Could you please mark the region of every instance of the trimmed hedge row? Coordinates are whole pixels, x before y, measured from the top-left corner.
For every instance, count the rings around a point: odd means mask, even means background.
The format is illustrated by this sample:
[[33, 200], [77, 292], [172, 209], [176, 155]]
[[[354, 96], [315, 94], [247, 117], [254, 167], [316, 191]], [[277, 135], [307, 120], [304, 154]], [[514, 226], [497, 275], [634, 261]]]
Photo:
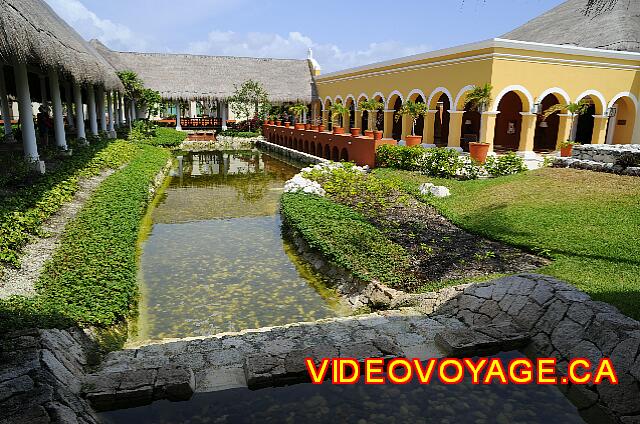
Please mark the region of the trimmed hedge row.
[[155, 137], [145, 140], [145, 143], [156, 146], [172, 147], [176, 147], [180, 145], [187, 137], [187, 133], [173, 129], [174, 128], [157, 127], [155, 130]]
[[281, 200], [281, 211], [285, 223], [302, 236], [311, 247], [319, 252], [332, 263], [348, 270], [356, 277], [364, 281], [376, 280], [391, 287], [414, 283], [415, 278], [411, 271], [409, 255], [404, 248], [388, 239], [384, 234], [353, 209], [318, 196], [296, 193], [285, 193]]
[[59, 247], [52, 258], [47, 264], [37, 285], [38, 295], [32, 299], [16, 296], [0, 302], [0, 320], [3, 324], [1, 331], [14, 328], [37, 327], [63, 327], [71, 324], [105, 326], [113, 325], [127, 316], [137, 297], [136, 270], [136, 245], [140, 224], [150, 197], [149, 185], [171, 156], [165, 149], [149, 146], [141, 146], [130, 164], [106, 179], [87, 202], [74, 221], [67, 226]]
[[79, 188], [78, 182], [79, 178], [98, 175], [104, 169], [115, 169], [130, 161], [138, 151], [138, 147], [129, 142], [122, 140], [112, 141], [104, 139], [88, 146], [76, 148], [73, 155], [60, 161], [56, 168], [44, 175], [37, 176], [31, 181], [25, 182], [25, 186], [15, 190], [0, 201], [0, 263], [19, 265], [19, 253], [31, 236], [40, 234], [42, 223], [54, 213], [59, 210], [62, 204], [70, 200]]

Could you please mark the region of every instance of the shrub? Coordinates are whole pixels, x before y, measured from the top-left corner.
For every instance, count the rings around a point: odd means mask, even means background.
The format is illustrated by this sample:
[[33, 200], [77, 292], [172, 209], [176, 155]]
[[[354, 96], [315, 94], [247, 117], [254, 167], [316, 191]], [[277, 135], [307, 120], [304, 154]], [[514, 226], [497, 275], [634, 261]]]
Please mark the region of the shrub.
[[522, 158], [513, 152], [497, 157], [488, 157], [485, 163], [484, 167], [487, 173], [493, 177], [497, 177], [515, 174], [526, 171], [527, 169]]
[[308, 194], [292, 193], [284, 193], [281, 202], [282, 215], [285, 222], [293, 231], [301, 235], [311, 247], [319, 252], [332, 263], [346, 269], [356, 277], [364, 281], [377, 280], [392, 287], [415, 282], [415, 276], [411, 273], [410, 258], [405, 249], [390, 240], [379, 230], [358, 213], [347, 206], [338, 204], [328, 199]]
[[172, 128], [158, 127], [155, 131], [155, 137], [145, 140], [145, 143], [156, 146], [171, 147], [177, 147], [186, 139], [187, 135], [185, 132], [179, 131]]
[[156, 132], [158, 127], [155, 123], [147, 120], [138, 120], [133, 123], [132, 128], [129, 134], [129, 140], [137, 142], [141, 142], [152, 138], [156, 136]]
[[412, 146], [412, 147], [388, 145], [381, 145], [376, 151], [376, 162], [377, 166], [405, 170], [419, 170], [421, 158], [425, 155], [425, 149], [420, 146]]
[[0, 322], [4, 322], [0, 332], [16, 328], [41, 327], [63, 327], [73, 323], [84, 325], [109, 326], [127, 316], [137, 297], [136, 273], [136, 244], [140, 223], [150, 196], [149, 185], [170, 156], [166, 150], [150, 146], [142, 146], [128, 166], [107, 178], [86, 203], [74, 221], [67, 226], [59, 247], [51, 260], [47, 263], [37, 284], [38, 295], [33, 298], [15, 297], [0, 301]]
[[216, 135], [223, 136], [231, 137], [246, 138], [253, 138], [258, 137], [262, 134], [259, 132], [241, 131], [230, 129], [232, 130], [226, 130], [218, 132]]
[[26, 160], [21, 152], [4, 152], [0, 157], [0, 188], [8, 187], [15, 184], [26, 181], [30, 177], [35, 176], [30, 163]]
[[456, 178], [459, 174], [464, 166], [464, 162], [458, 152], [452, 149], [440, 148], [432, 148], [421, 158], [420, 171], [425, 174], [433, 177], [450, 178]]

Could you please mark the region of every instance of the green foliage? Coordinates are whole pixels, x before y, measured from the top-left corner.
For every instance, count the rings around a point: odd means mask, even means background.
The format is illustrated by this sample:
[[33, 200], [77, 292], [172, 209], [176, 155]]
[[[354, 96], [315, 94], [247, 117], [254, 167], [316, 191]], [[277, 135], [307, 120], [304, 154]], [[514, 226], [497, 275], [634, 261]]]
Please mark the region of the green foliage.
[[331, 114], [332, 121], [335, 126], [339, 126], [343, 125], [342, 120], [349, 117], [350, 113], [349, 109], [341, 103], [336, 103], [331, 105], [329, 109]]
[[456, 178], [464, 168], [465, 164], [463, 157], [453, 149], [439, 148], [428, 149], [428, 153], [424, 155], [420, 163], [420, 171], [424, 174], [434, 177], [449, 178]]
[[414, 171], [420, 170], [421, 159], [425, 154], [425, 149], [420, 146], [413, 146], [381, 145], [376, 151], [376, 165], [380, 167], [386, 167], [390, 168]]
[[332, 263], [346, 269], [356, 277], [364, 281], [375, 280], [390, 286], [400, 286], [413, 283], [416, 279], [411, 272], [410, 257], [402, 247], [388, 239], [383, 233], [370, 223], [361, 215], [349, 207], [335, 203], [328, 199], [312, 195], [287, 193], [282, 196], [281, 207], [284, 220], [291, 229], [302, 236], [312, 248], [318, 251]]
[[136, 99], [140, 97], [141, 93], [144, 88], [143, 82], [134, 71], [128, 70], [121, 71], [116, 72], [121, 81], [124, 86], [125, 90], [124, 94], [126, 98], [131, 99]]
[[231, 137], [248, 138], [253, 138], [258, 137], [262, 134], [259, 132], [249, 132], [245, 131], [229, 130], [225, 130], [217, 133], [216, 135]]
[[105, 326], [112, 325], [127, 316], [137, 297], [136, 274], [136, 244], [140, 223], [149, 199], [149, 185], [170, 156], [166, 150], [150, 146], [142, 146], [130, 164], [105, 180], [84, 206], [74, 221], [67, 226], [59, 247], [51, 261], [47, 263], [37, 285], [38, 295], [33, 298], [14, 297], [0, 301], [0, 321], [6, 323], [0, 331], [34, 326], [43, 327], [63, 327], [71, 324]]
[[[376, 112], [382, 110], [384, 107], [384, 103], [381, 102], [374, 99], [370, 99], [368, 100], [364, 100], [359, 103], [359, 109], [370, 112]], [[368, 124], [369, 130], [373, 130], [376, 123], [374, 119], [368, 119]]]
[[250, 79], [246, 81], [239, 87], [234, 85], [235, 90], [232, 96], [228, 99], [231, 109], [240, 120], [247, 120], [256, 117], [262, 120], [268, 115], [271, 107], [268, 98], [268, 94], [261, 83]]
[[493, 86], [489, 83], [485, 83], [484, 85], [475, 87], [471, 91], [466, 94], [465, 101], [464, 105], [471, 110], [483, 111], [487, 110], [492, 100], [492, 94]]
[[[571, 102], [567, 104], [556, 104], [543, 111], [541, 115], [543, 122], [550, 116], [555, 113], [565, 111], [571, 115], [570, 121], [570, 125], [572, 128], [576, 116], [578, 116], [586, 114], [591, 104], [587, 99], [583, 99], [576, 103]], [[570, 145], [577, 144], [572, 140], [567, 140], [561, 144], [561, 147], [567, 147]]]
[[522, 158], [512, 151], [507, 154], [495, 157], [488, 157], [484, 166], [485, 170], [493, 177], [497, 177], [515, 174], [526, 171], [527, 169]]
[[69, 201], [78, 189], [78, 178], [93, 176], [108, 168], [115, 169], [127, 162], [136, 154], [138, 148], [129, 142], [121, 140], [112, 141], [101, 140], [86, 147], [75, 148], [73, 156], [61, 160], [58, 167], [44, 175], [39, 175], [22, 187], [5, 196], [0, 204], [0, 263], [18, 265], [19, 253], [31, 236], [41, 234], [41, 224], [60, 208], [64, 202]]
[[301, 122], [302, 120], [303, 115], [307, 112], [308, 112], [308, 107], [304, 104], [297, 104], [289, 107], [289, 111], [294, 114], [295, 118], [296, 118], [296, 122]]
[[135, 142], [143, 142], [156, 136], [156, 132], [158, 128], [156, 124], [150, 121], [146, 120], [138, 120], [134, 122], [128, 136], [128, 140]]
[[425, 103], [419, 103], [409, 100], [408, 100], [403, 103], [401, 107], [396, 113], [394, 118], [396, 122], [399, 121], [402, 116], [409, 116], [412, 120], [412, 135], [415, 135], [415, 126], [418, 118], [427, 114], [429, 109]]
[[179, 131], [172, 128], [158, 127], [155, 132], [156, 132], [156, 136], [152, 138], [146, 140], [146, 143], [154, 146], [173, 147], [177, 147], [186, 139], [187, 135], [185, 132]]
[[157, 115], [161, 108], [163, 104], [163, 100], [159, 92], [148, 88], [143, 88], [140, 93], [140, 97], [138, 103], [140, 107], [147, 107], [147, 119], [149, 119], [153, 116]]
[[26, 180], [33, 175], [32, 167], [28, 160], [26, 160], [21, 152], [3, 152], [0, 156], [0, 188], [9, 187], [10, 185], [19, 183]]

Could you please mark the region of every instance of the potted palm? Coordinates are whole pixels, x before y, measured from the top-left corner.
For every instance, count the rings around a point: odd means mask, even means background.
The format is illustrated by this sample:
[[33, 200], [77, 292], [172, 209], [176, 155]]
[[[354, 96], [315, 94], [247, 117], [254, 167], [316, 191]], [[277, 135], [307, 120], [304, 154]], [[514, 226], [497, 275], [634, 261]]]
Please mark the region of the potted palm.
[[330, 108], [331, 116], [333, 124], [333, 134], [344, 134], [344, 128], [340, 125], [342, 125], [341, 121], [346, 118], [348, 118], [350, 113], [349, 109], [340, 103], [335, 103]]
[[[492, 93], [493, 87], [490, 83], [486, 83], [481, 86], [477, 86], [468, 93], [465, 98], [465, 108], [477, 111], [481, 114], [487, 110], [492, 100]], [[485, 163], [490, 144], [483, 140], [479, 140], [478, 142], [469, 142], [469, 150], [471, 158], [481, 163]]]
[[427, 114], [428, 110], [428, 106], [424, 103], [417, 103], [408, 99], [401, 107], [395, 115], [396, 122], [400, 120], [404, 116], [409, 116], [412, 120], [411, 135], [406, 136], [406, 146], [412, 146], [421, 144], [422, 136], [415, 135], [415, 126], [418, 118]]
[[370, 117], [373, 112], [378, 112], [384, 108], [384, 104], [374, 99], [370, 99], [359, 102], [359, 109], [369, 112], [368, 128], [365, 132], [365, 136], [371, 137], [375, 139], [382, 139], [382, 132], [377, 131], [376, 125], [376, 121]]
[[[551, 115], [557, 112], [566, 111], [570, 116], [570, 128], [573, 128], [575, 117], [586, 114], [590, 106], [590, 102], [584, 99], [576, 103], [571, 102], [567, 104], [556, 104], [543, 111], [542, 116], [543, 123]], [[573, 132], [568, 140], [564, 141], [559, 145], [561, 157], [571, 157], [573, 146], [578, 143], [574, 140], [575, 136]]]
[[305, 125], [302, 121], [304, 114], [308, 112], [308, 107], [303, 104], [297, 104], [292, 106], [288, 109], [294, 116], [295, 121], [294, 128], [298, 130], [305, 129]]

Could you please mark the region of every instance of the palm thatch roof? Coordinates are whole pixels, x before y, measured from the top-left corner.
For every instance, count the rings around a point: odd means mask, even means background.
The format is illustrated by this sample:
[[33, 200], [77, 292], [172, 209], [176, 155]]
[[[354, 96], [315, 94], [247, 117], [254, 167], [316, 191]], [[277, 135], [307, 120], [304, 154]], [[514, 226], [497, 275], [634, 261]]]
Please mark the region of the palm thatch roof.
[[0, 0], [0, 60], [6, 63], [19, 62], [45, 69], [55, 69], [64, 75], [73, 77], [78, 82], [104, 85], [108, 90], [123, 90], [123, 86], [111, 66], [74, 30], [63, 20], [42, 0]]
[[618, 0], [613, 7], [596, 14], [584, 13], [588, 0], [569, 0], [501, 37], [513, 40], [565, 45], [623, 51], [640, 52], [640, 0]]
[[302, 101], [308, 103], [317, 97], [315, 83], [308, 60], [302, 60], [196, 55], [123, 52], [112, 51], [97, 40], [91, 40], [92, 46], [109, 61], [116, 70], [130, 70], [136, 72], [146, 87], [158, 91], [164, 99], [185, 101], [210, 99], [217, 100], [224, 100], [234, 94], [234, 85], [239, 85], [250, 79], [261, 83], [269, 95], [269, 100], [273, 103]]

